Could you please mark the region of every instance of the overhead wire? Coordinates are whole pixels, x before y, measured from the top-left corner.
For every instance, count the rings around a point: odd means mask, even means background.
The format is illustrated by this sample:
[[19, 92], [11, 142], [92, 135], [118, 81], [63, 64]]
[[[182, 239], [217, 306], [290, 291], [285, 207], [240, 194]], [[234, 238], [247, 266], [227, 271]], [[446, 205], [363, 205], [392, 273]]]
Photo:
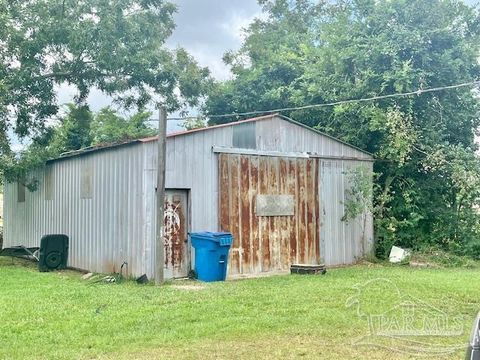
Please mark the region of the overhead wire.
[[423, 94], [466, 87], [470, 87], [480, 85], [480, 80], [475, 80], [477, 81], [468, 82], [445, 86], [422, 89], [422, 88], [414, 91], [381, 95], [364, 98], [341, 100], [332, 102], [306, 105], [300, 106], [279, 108], [266, 110], [257, 110], [245, 112], [236, 112], [224, 114], [217, 114], [202, 116], [172, 117], [167, 118], [168, 121], [178, 121], [193, 120], [207, 118], [215, 119], [229, 117], [237, 117], [254, 115], [279, 113], [287, 111], [295, 111], [334, 106], [346, 104], [366, 102], [387, 99], [401, 97], [406, 97], [415, 95], [419, 96]]

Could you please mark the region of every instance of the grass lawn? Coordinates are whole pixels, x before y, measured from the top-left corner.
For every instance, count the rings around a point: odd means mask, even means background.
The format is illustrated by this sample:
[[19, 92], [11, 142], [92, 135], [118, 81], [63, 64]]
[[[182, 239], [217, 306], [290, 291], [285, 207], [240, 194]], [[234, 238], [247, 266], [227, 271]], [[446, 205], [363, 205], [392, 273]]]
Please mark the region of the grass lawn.
[[[193, 359], [244, 358], [365, 359], [462, 358], [473, 320], [480, 307], [480, 269], [416, 269], [403, 266], [358, 266], [331, 270], [324, 276], [280, 276], [206, 284], [177, 281], [158, 287], [127, 282], [120, 284], [93, 284], [80, 279], [80, 274], [72, 271], [40, 273], [28, 262], [0, 257], [0, 359], [156, 359], [189, 358]], [[448, 326], [464, 328], [464, 332], [447, 336], [417, 335], [406, 340], [379, 336], [369, 331], [367, 315], [387, 313], [390, 318], [400, 299], [409, 299], [416, 310], [416, 327], [423, 311], [440, 312], [449, 322]], [[404, 352], [392, 352], [392, 346]], [[434, 354], [435, 349], [443, 349], [441, 353]]]

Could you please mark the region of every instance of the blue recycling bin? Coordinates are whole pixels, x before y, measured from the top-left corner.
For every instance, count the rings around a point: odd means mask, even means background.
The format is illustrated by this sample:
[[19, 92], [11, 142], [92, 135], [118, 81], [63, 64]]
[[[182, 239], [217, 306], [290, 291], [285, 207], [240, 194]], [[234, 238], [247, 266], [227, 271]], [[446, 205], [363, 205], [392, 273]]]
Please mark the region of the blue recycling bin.
[[190, 233], [191, 243], [195, 250], [195, 270], [197, 279], [206, 282], [219, 281], [223, 281], [226, 279], [226, 275], [228, 262], [228, 254], [233, 238], [231, 233], [223, 232], [197, 232], [195, 233]]

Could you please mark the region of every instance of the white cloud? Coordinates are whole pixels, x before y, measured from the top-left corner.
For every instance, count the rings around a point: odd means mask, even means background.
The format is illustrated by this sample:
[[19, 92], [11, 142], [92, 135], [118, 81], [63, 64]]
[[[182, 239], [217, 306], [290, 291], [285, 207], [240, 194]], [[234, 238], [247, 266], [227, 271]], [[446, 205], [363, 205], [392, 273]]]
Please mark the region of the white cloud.
[[228, 1], [208, 0], [175, 0], [179, 10], [175, 16], [176, 28], [166, 45], [172, 48], [179, 46], [184, 48], [193, 55], [200, 65], [209, 67], [213, 76], [217, 79], [224, 80], [232, 77], [229, 69], [222, 61], [223, 54], [229, 50], [235, 50], [240, 47], [243, 39], [242, 31], [254, 18], [260, 14], [260, 8], [255, 0], [232, 0]]

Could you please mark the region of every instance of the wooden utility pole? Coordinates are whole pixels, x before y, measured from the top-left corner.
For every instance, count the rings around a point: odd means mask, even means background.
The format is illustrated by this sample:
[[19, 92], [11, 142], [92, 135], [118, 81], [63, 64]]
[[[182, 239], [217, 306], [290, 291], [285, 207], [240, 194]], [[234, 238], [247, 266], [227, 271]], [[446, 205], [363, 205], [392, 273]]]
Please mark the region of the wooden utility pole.
[[155, 281], [156, 285], [161, 285], [164, 281], [164, 267], [165, 259], [164, 238], [163, 234], [164, 230], [164, 208], [165, 186], [165, 174], [166, 152], [166, 133], [167, 115], [166, 110], [163, 106], [159, 106], [159, 120], [158, 143], [157, 175], [156, 204], [157, 213], [156, 220], [156, 234], [155, 257]]

